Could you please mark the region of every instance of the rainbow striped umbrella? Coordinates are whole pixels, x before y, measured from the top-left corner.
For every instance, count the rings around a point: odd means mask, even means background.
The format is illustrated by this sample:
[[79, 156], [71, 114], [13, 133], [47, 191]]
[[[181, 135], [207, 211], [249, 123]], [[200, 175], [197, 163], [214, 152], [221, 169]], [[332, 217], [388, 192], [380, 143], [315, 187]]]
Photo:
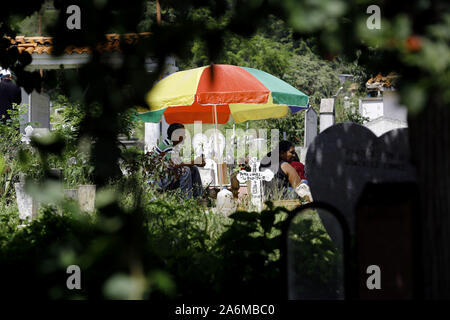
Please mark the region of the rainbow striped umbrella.
[[138, 117], [142, 120], [148, 122], [159, 122], [163, 115], [168, 123], [192, 123], [197, 122], [221, 124], [227, 123], [231, 114], [236, 123], [252, 120], [258, 120], [283, 117], [289, 113], [294, 113], [307, 108], [308, 102], [308, 96], [285, 82], [263, 71], [251, 68], [218, 64], [177, 72], [170, 75], [156, 83], [145, 99], [151, 110], [138, 108]]

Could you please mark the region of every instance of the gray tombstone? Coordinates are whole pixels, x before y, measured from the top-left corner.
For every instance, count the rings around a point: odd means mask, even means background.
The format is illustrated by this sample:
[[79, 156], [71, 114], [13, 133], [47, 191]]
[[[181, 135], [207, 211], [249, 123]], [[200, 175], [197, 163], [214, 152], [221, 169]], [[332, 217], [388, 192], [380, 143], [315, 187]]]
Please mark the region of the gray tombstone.
[[64, 189], [64, 196], [68, 199], [75, 201], [78, 201], [78, 189]]
[[33, 91], [30, 98], [31, 102], [31, 122], [38, 122], [40, 128], [46, 128], [50, 129], [50, 100], [49, 96], [45, 94], [41, 94], [35, 91]]
[[[43, 93], [41, 94], [34, 90], [31, 94], [27, 94], [23, 88], [22, 90], [22, 104], [27, 105], [27, 112], [22, 117], [21, 132], [23, 132], [26, 123], [33, 123], [33, 126], [44, 128], [50, 129], [50, 99], [48, 95]], [[36, 126], [34, 123], [40, 124]]]
[[305, 117], [305, 130], [304, 147], [307, 148], [311, 143], [317, 135], [317, 118], [318, 118], [317, 114], [313, 108], [309, 108], [306, 112]]
[[37, 217], [39, 204], [37, 200], [25, 190], [25, 183], [20, 182], [15, 184], [15, 188], [19, 217], [22, 220], [26, 220], [30, 221]]
[[335, 124], [335, 113], [334, 102], [334, 98], [329, 98], [325, 99], [321, 99], [320, 110], [320, 132], [322, 132], [329, 127]]
[[415, 168], [409, 163], [410, 153], [408, 138], [408, 129], [398, 129], [390, 131], [378, 138], [368, 129], [363, 126], [352, 123], [340, 123], [329, 128], [317, 136], [308, 149], [305, 168], [314, 201], [325, 202], [335, 207], [345, 216], [350, 228], [350, 232], [354, 234], [354, 216], [355, 206], [366, 183], [397, 182], [415, 182]]

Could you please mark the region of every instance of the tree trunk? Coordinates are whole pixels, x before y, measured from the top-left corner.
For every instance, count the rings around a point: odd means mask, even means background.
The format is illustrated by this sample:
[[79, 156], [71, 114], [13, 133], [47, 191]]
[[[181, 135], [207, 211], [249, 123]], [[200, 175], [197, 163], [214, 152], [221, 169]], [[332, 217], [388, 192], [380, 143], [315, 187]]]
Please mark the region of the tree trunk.
[[422, 232], [421, 237], [424, 299], [450, 298], [450, 107], [445, 105], [438, 97], [439, 93], [434, 93], [425, 108], [416, 116], [409, 116], [410, 140], [412, 157], [417, 169], [420, 197], [420, 210], [419, 218], [420, 228]]

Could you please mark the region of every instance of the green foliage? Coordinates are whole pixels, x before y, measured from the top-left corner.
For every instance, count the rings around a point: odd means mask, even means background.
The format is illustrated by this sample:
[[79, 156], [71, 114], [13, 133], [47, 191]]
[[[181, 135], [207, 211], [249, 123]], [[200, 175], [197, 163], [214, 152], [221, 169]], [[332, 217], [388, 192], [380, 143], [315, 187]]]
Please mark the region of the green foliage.
[[[7, 239], [1, 243], [0, 260], [0, 267], [2, 282], [12, 296], [19, 296], [26, 286], [29, 293], [49, 298], [56, 298], [67, 297], [67, 290], [61, 290], [66, 281], [61, 281], [61, 276], [65, 274], [67, 263], [72, 264], [73, 260], [71, 256], [82, 251], [91, 234], [91, 228], [70, 215], [57, 215], [55, 211], [49, 208], [43, 211], [39, 217], [30, 226], [19, 229], [14, 233], [9, 235]], [[42, 291], [42, 287], [49, 288], [47, 292]], [[31, 282], [34, 286], [28, 286]]]
[[64, 159], [63, 174], [64, 183], [67, 188], [77, 188], [78, 184], [79, 185], [93, 184], [93, 175], [94, 167], [90, 164], [89, 159], [89, 154], [79, 150], [74, 151], [65, 153]]
[[[13, 297], [21, 295], [23, 287], [32, 280], [36, 285], [29, 289], [29, 293], [52, 299], [90, 299], [94, 298], [125, 299], [135, 296], [137, 287], [141, 298], [158, 299], [222, 297], [245, 297], [250, 294], [254, 297], [276, 298], [283, 294], [283, 284], [280, 280], [281, 272], [280, 258], [282, 225], [287, 216], [285, 209], [269, 207], [261, 213], [251, 212], [238, 212], [228, 217], [213, 213], [193, 199], [181, 201], [178, 192], [161, 194], [145, 183], [142, 171], [138, 170], [112, 183], [109, 189], [109, 200], [103, 200], [104, 191], [99, 191], [98, 200], [99, 209], [111, 214], [95, 215], [80, 215], [79, 210], [69, 202], [62, 204], [62, 214], [53, 206], [45, 206], [40, 210], [39, 217], [26, 227], [18, 228], [17, 210], [11, 207], [0, 215], [2, 226], [0, 230], [0, 272], [4, 286]], [[121, 242], [117, 235], [123, 229], [131, 238], [138, 235], [127, 230], [127, 220], [132, 218], [142, 204], [142, 233], [139, 243], [142, 253], [142, 276], [129, 275], [127, 262], [132, 256], [132, 250]], [[83, 286], [79, 293], [65, 289], [66, 267], [72, 264], [80, 265], [82, 272]], [[305, 237], [322, 238], [323, 234], [311, 234], [305, 229]], [[126, 213], [122, 218], [112, 215], [120, 208]], [[318, 250], [316, 257], [327, 253]], [[314, 251], [314, 247], [307, 249]]]
[[337, 98], [335, 101], [335, 117], [336, 123], [345, 122], [353, 122], [358, 124], [362, 124], [370, 120], [368, 117], [364, 117], [359, 113], [358, 108], [358, 103], [359, 94], [348, 100], [349, 104], [349, 108], [345, 108], [344, 103], [342, 97]]
[[17, 31], [20, 35], [29, 36], [40, 36], [48, 34], [48, 26], [54, 24], [57, 18], [57, 13], [53, 5], [53, 0], [45, 0], [39, 12], [35, 12], [23, 19], [18, 18], [17, 16], [13, 24], [16, 25]]
[[3, 198], [0, 202], [0, 247], [10, 239], [17, 231], [19, 223], [20, 223], [18, 213], [17, 206], [15, 203], [7, 204]]
[[342, 293], [343, 283], [343, 263], [342, 256], [329, 236], [322, 225], [317, 212], [313, 211], [303, 212], [293, 219], [288, 232], [289, 270], [293, 282], [289, 284], [294, 287], [298, 299], [336, 299]]
[[19, 155], [21, 144], [21, 136], [19, 132], [20, 125], [19, 118], [23, 111], [19, 106], [14, 105], [8, 111], [11, 118], [4, 122], [0, 122], [0, 198], [0, 202], [8, 203], [12, 201], [15, 193], [14, 190], [14, 184], [17, 180], [18, 167], [17, 158]]
[[81, 124], [85, 116], [84, 108], [83, 110], [81, 103], [71, 102], [66, 96], [62, 95], [58, 95], [52, 100], [53, 106], [53, 110], [59, 109], [60, 111], [58, 114], [52, 113], [51, 117], [51, 121], [53, 124], [52, 130], [64, 136], [67, 145], [74, 145], [77, 141], [79, 137], [79, 133]]

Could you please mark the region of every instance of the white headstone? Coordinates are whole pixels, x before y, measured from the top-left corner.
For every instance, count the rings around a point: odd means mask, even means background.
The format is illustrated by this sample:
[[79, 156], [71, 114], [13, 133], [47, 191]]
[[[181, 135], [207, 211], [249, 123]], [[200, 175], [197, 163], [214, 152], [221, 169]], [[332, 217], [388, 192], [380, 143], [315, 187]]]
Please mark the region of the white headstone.
[[144, 136], [145, 144], [145, 151], [146, 153], [151, 151], [155, 146], [157, 146], [158, 141], [160, 138], [160, 123], [152, 123], [146, 122], [145, 125], [145, 138]]
[[393, 119], [398, 120], [403, 122], [407, 122], [407, 108], [399, 104], [399, 98], [398, 94], [394, 91], [383, 91], [383, 97], [367, 98], [363, 98], [359, 100], [359, 111], [362, 116], [367, 118], [371, 121], [376, 119], [380, 117], [384, 117]]
[[368, 129], [363, 126], [352, 123], [340, 123], [329, 128], [317, 136], [308, 149], [305, 169], [312, 195], [315, 201], [322, 201], [330, 204], [339, 210], [346, 218], [352, 233], [354, 232], [354, 212], [356, 204], [366, 183], [397, 182], [408, 182], [415, 181], [415, 168], [409, 163], [410, 155], [407, 129], [399, 129], [390, 131], [378, 138]]
[[359, 107], [359, 111], [361, 115], [362, 116], [369, 119], [369, 121], [377, 118], [383, 116], [384, 111], [383, 108], [383, 98], [381, 97], [377, 97], [373, 98], [372, 97], [368, 98], [364, 98], [359, 100], [360, 105]]
[[326, 99], [321, 99], [320, 110], [320, 132], [322, 132], [329, 127], [335, 124], [335, 117], [334, 100], [333, 98], [330, 98]]

